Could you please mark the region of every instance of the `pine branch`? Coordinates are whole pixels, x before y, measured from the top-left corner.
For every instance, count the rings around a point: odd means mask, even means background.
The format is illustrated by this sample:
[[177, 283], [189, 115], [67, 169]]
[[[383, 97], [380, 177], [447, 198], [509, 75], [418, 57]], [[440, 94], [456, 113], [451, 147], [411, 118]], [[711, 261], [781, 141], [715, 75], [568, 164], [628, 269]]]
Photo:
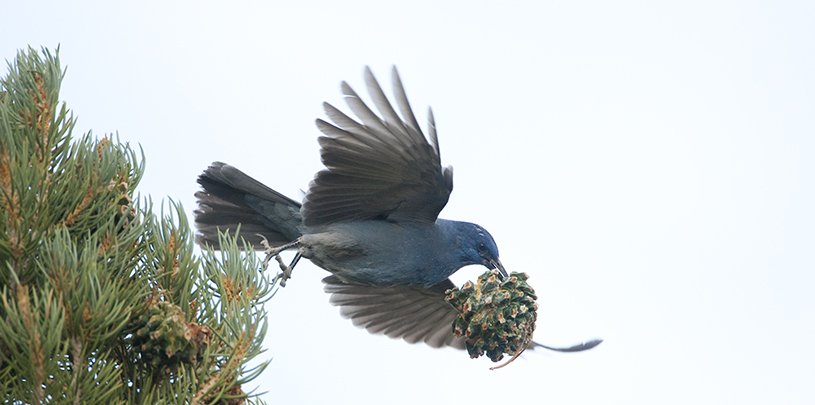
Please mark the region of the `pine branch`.
[[0, 302], [0, 398], [7, 403], [168, 404], [194, 403], [240, 404], [248, 397], [240, 388], [263, 370], [267, 363], [247, 372], [246, 363], [262, 353], [260, 344], [267, 328], [263, 303], [271, 297], [276, 280], [265, 279], [254, 256], [241, 253], [235, 240], [224, 237], [222, 253], [205, 252], [203, 260], [194, 257], [192, 233], [182, 207], [171, 202], [168, 215], [155, 216], [149, 200], [134, 201], [134, 192], [144, 172], [144, 162], [129, 145], [107, 137], [97, 140], [89, 133], [73, 139], [74, 119], [64, 103], [58, 101], [59, 88], [64, 75], [57, 53], [28, 49], [9, 64], [9, 74], [0, 81]]

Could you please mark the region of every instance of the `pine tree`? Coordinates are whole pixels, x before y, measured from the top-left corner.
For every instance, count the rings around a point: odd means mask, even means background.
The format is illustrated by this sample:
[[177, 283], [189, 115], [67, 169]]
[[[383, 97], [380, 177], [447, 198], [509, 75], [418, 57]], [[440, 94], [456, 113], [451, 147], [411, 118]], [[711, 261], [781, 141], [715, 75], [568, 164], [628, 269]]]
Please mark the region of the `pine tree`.
[[182, 207], [170, 203], [170, 215], [153, 215], [150, 202], [133, 196], [144, 171], [144, 162], [129, 145], [107, 137], [97, 141], [90, 133], [72, 140], [75, 119], [64, 103], [57, 101], [63, 74], [57, 52], [20, 51], [0, 84], [0, 399], [5, 403], [108, 404], [241, 404], [247, 397], [241, 386], [256, 377], [268, 363], [249, 369], [247, 363], [260, 354], [267, 326], [263, 303], [270, 298], [276, 281], [262, 276], [256, 256], [241, 253], [237, 241], [224, 237], [221, 254], [206, 250], [201, 258], [194, 257], [192, 235]]

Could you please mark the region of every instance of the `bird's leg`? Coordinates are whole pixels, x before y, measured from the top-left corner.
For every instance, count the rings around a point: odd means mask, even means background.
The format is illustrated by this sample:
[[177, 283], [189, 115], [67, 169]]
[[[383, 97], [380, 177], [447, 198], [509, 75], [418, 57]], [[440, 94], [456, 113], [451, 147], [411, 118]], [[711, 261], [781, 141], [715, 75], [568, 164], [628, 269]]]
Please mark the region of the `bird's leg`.
[[280, 282], [281, 287], [285, 287], [287, 281], [291, 276], [292, 271], [294, 267], [299, 260], [302, 256], [301, 252], [297, 252], [294, 258], [291, 263], [287, 266], [285, 265], [279, 255], [276, 255], [275, 257], [279, 264], [282, 271]]
[[300, 252], [297, 253], [290, 265], [286, 266], [279, 254], [285, 250], [298, 247], [300, 243], [299, 240], [275, 247], [270, 246], [266, 238], [262, 235], [258, 234], [262, 239], [260, 243], [264, 250], [266, 256], [262, 263], [262, 269], [266, 269], [271, 258], [274, 257], [277, 261], [282, 271], [280, 282], [281, 287], [285, 287], [287, 281], [291, 276], [293, 268], [302, 256]]

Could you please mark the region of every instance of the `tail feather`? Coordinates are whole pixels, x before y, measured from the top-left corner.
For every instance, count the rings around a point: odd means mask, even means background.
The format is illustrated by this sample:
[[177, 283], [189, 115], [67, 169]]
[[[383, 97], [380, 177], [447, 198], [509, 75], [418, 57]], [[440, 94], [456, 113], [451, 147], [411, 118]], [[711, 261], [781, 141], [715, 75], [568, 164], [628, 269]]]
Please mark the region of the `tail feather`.
[[218, 231], [233, 234], [240, 224], [240, 235], [256, 249], [260, 249], [261, 235], [266, 238], [271, 246], [277, 246], [293, 241], [303, 234], [302, 217], [300, 213], [301, 204], [271, 189], [232, 166], [219, 162], [215, 162], [197, 178], [203, 190], [195, 193], [199, 207], [195, 212], [196, 238], [197, 243], [219, 249]]

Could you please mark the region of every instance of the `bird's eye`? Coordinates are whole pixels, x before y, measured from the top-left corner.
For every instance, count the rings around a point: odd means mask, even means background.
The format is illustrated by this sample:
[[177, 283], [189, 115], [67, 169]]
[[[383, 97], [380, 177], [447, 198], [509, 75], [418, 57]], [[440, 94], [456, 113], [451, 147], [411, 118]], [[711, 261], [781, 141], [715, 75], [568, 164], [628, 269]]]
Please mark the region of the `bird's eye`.
[[484, 253], [487, 251], [487, 247], [485, 243], [480, 243], [477, 245], [477, 249], [479, 253]]

